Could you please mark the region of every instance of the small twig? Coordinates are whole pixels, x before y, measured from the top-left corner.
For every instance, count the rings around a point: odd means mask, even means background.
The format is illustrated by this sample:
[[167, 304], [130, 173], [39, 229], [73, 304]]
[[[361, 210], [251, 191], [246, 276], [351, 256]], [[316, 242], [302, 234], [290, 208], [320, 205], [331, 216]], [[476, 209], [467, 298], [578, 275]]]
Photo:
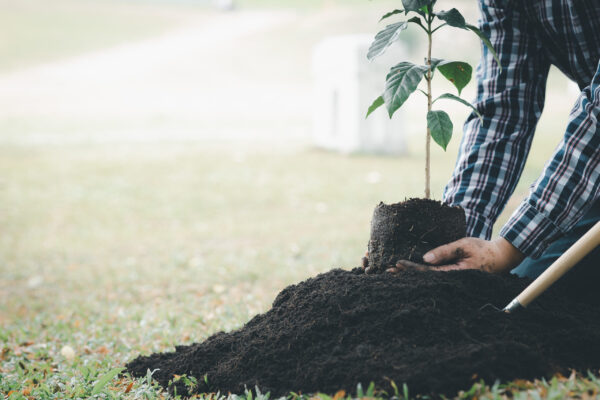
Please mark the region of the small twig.
[[421, 240], [428, 234], [436, 230], [438, 228], [436, 227], [435, 227], [430, 230], [426, 232], [420, 237], [419, 236], [419, 240]]
[[413, 246], [411, 249], [411, 251], [408, 258], [409, 258], [410, 261], [412, 261], [412, 257], [416, 249], [416, 246]]

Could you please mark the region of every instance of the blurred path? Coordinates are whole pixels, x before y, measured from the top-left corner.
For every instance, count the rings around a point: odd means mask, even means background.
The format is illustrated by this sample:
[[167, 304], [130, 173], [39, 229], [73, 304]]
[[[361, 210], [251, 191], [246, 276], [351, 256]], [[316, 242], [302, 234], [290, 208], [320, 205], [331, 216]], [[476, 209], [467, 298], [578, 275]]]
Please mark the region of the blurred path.
[[[310, 117], [302, 104], [309, 99], [310, 88], [293, 80], [285, 81], [268, 79], [277, 56], [267, 49], [257, 54], [248, 48], [256, 50], [254, 40], [298, 19], [291, 12], [276, 11], [243, 11], [235, 13], [207, 15], [194, 24], [153, 39], [128, 44], [0, 76], [0, 123], [0, 140], [41, 142], [79, 140], [87, 134], [87, 140], [145, 140], [167, 138], [208, 138], [260, 135], [251, 128], [253, 123], [272, 119], [275, 126], [290, 120], [303, 120]], [[20, 135], [11, 126], [27, 125], [27, 135]]]

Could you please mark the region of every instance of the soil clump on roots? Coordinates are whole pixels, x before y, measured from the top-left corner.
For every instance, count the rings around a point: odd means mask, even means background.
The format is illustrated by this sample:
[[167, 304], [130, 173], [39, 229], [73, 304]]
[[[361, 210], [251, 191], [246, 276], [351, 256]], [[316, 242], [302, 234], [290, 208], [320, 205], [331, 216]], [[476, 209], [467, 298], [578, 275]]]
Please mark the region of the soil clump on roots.
[[[600, 313], [598, 305], [570, 298], [560, 286], [552, 289], [524, 311], [513, 315], [501, 314], [490, 307], [480, 308], [487, 303], [503, 307], [531, 281], [511, 276], [499, 276], [477, 271], [436, 272], [432, 271], [404, 271], [398, 274], [365, 274], [358, 269], [353, 271], [334, 270], [286, 288], [278, 295], [269, 311], [256, 316], [240, 329], [229, 333], [217, 333], [201, 343], [177, 347], [175, 352], [141, 356], [127, 364], [127, 370], [134, 376], [145, 376], [148, 370], [155, 371], [153, 377], [166, 388], [175, 375], [195, 376], [199, 383], [194, 392], [242, 393], [257, 386], [264, 392], [270, 391], [272, 396], [287, 395], [290, 391], [305, 393], [323, 392], [332, 394], [341, 389], [353, 394], [359, 381], [364, 386], [371, 382], [391, 393], [390, 380], [400, 386], [406, 382], [412, 394], [453, 395], [482, 379], [491, 385], [496, 381], [549, 377], [559, 372], [567, 375], [570, 368], [582, 371], [600, 368]], [[178, 394], [187, 393], [182, 381], [175, 384]]]
[[436, 247], [453, 242], [466, 236], [466, 222], [464, 210], [459, 207], [452, 207], [435, 200], [423, 199], [410, 199], [403, 202], [389, 205], [381, 203], [375, 208], [371, 224], [371, 234], [368, 246], [368, 261], [365, 265], [368, 273], [380, 273], [395, 267], [398, 261], [407, 260], [423, 264], [423, 255]]

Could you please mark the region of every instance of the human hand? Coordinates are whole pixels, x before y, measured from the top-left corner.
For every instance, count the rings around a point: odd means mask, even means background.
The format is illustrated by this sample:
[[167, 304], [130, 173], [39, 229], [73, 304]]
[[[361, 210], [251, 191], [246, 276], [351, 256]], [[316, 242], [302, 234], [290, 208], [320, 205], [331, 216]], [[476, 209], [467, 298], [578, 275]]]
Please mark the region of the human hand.
[[434, 265], [433, 267], [404, 260], [398, 262], [395, 268], [387, 271], [394, 272], [404, 269], [411, 268], [422, 270], [430, 270], [445, 271], [475, 269], [491, 273], [502, 273], [507, 272], [519, 265], [525, 256], [509, 242], [505, 239], [501, 237], [492, 241], [475, 238], [464, 238], [449, 244], [438, 247], [425, 254], [423, 258], [425, 262]]
[[368, 274], [372, 272], [372, 268], [369, 268], [369, 263], [368, 256], [369, 258], [369, 253], [370, 252], [366, 251], [365, 255], [362, 259], [361, 262], [363, 270]]

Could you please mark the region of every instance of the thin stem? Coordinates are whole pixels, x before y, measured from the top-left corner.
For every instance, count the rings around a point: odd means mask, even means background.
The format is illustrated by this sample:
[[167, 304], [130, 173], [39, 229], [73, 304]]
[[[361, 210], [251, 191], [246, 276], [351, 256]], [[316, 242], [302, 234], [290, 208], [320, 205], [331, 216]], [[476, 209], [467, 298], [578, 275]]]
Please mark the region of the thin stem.
[[415, 21], [415, 24], [422, 28], [425, 32], [429, 34], [429, 32], [426, 27], [421, 24], [422, 23], [416, 23]]
[[[427, 18], [428, 28], [428, 47], [427, 64], [429, 67], [426, 78], [427, 82], [428, 113], [432, 110], [432, 89], [431, 84], [433, 72], [432, 67], [431, 52], [432, 54], [432, 37], [433, 33], [431, 30], [432, 17]], [[427, 128], [426, 141], [426, 154], [425, 177], [425, 199], [431, 199], [430, 182], [430, 160], [431, 156], [430, 152], [431, 144], [431, 132], [429, 128]]]

